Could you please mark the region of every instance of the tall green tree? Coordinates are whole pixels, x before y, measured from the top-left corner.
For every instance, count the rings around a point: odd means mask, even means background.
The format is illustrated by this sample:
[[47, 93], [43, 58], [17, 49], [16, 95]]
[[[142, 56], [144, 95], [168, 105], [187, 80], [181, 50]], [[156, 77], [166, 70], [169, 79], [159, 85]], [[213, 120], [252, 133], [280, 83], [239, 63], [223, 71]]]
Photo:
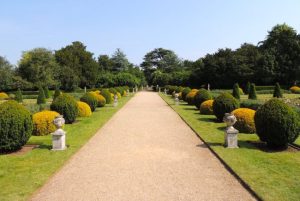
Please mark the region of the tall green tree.
[[108, 55], [99, 55], [98, 60], [99, 69], [101, 72], [106, 71], [112, 71], [113, 69], [113, 63], [109, 57]]
[[[86, 50], [86, 46], [82, 42], [77, 41], [69, 45], [60, 49], [60, 50], [55, 51], [55, 57], [57, 61], [62, 66], [60, 73], [65, 75], [60, 77], [61, 86], [63, 87], [67, 86], [69, 90], [76, 85], [78, 80], [78, 83], [81, 88], [88, 87], [93, 87], [97, 80], [97, 72], [98, 66], [97, 62], [93, 59], [93, 53]], [[64, 83], [64, 81], [66, 75], [72, 82], [68, 83]], [[68, 76], [62, 71], [72, 72], [73, 76]]]
[[0, 91], [4, 91], [8, 90], [12, 88], [14, 74], [13, 69], [13, 67], [5, 57], [0, 56], [0, 73], [1, 77], [0, 82]]
[[114, 53], [112, 56], [110, 60], [111, 60], [113, 68], [111, 69], [114, 71], [127, 71], [130, 65], [131, 65], [123, 51], [122, 51], [118, 48]]
[[36, 48], [31, 50], [23, 52], [23, 53], [18, 65], [17, 72], [22, 78], [23, 79], [30, 82], [36, 86], [42, 85], [41, 86], [47, 85], [50, 86], [56, 84], [55, 79], [57, 75], [58, 67], [58, 65], [52, 52], [53, 51], [43, 48]]

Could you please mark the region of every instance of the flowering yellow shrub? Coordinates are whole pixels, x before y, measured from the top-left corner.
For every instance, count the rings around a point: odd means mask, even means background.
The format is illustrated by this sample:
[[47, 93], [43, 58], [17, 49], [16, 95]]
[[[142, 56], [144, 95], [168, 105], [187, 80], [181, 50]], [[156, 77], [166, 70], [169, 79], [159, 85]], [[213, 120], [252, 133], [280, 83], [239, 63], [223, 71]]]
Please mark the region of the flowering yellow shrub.
[[213, 100], [209, 100], [202, 102], [200, 106], [200, 113], [206, 115], [212, 115], [213, 113]]
[[44, 110], [46, 111], [39, 112], [34, 114], [32, 118], [33, 118], [33, 126], [34, 124], [33, 135], [39, 136], [46, 135], [47, 135], [55, 131], [56, 129], [55, 125], [53, 123], [54, 118], [60, 114], [54, 111], [50, 111]]
[[124, 89], [123, 96], [127, 96], [127, 93]]
[[246, 108], [240, 108], [233, 111], [232, 110], [232, 114], [236, 116], [237, 120], [237, 121], [234, 125], [234, 127], [240, 131], [240, 132], [245, 133], [255, 133], [256, 129], [255, 130], [255, 125], [254, 120], [255, 110], [250, 109]]
[[187, 103], [190, 105], [194, 105], [194, 98], [196, 94], [198, 91], [197, 89], [193, 89], [187, 94], [186, 99]]
[[100, 94], [100, 91], [98, 90], [93, 91], [97, 94]]
[[7, 99], [9, 99], [9, 96], [4, 92], [0, 92], [0, 100]]
[[98, 94], [95, 92], [89, 92], [96, 97], [98, 103], [97, 106], [100, 107], [104, 107], [106, 103], [106, 98], [105, 100], [104, 95], [103, 97], [100, 93]]
[[118, 91], [117, 93], [118, 99], [120, 99], [122, 97], [120, 93]]
[[81, 101], [77, 101], [78, 112], [78, 116], [81, 117], [87, 117], [91, 116], [92, 112], [90, 106], [86, 103]]
[[294, 93], [300, 93], [300, 87], [296, 86], [292, 86], [290, 89], [291, 92]]

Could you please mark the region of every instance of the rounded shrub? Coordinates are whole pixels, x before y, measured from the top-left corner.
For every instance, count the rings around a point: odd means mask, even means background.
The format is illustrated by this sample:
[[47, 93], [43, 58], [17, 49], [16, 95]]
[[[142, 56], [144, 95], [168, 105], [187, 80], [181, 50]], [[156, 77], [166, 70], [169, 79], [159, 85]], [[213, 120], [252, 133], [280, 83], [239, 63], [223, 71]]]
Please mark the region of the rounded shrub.
[[45, 94], [43, 89], [41, 86], [39, 89], [37, 100], [37, 104], [41, 105], [39, 104], [45, 104], [46, 102]]
[[119, 100], [120, 98], [121, 100], [122, 95], [118, 92], [116, 94]]
[[206, 115], [212, 115], [213, 113], [213, 104], [214, 100], [207, 100], [203, 102], [202, 102], [200, 106], [200, 113]]
[[51, 110], [55, 111], [61, 114], [64, 118], [66, 123], [72, 123], [75, 121], [78, 114], [78, 111], [77, 102], [74, 97], [67, 94], [62, 94], [56, 98], [52, 103], [50, 106]]
[[278, 98], [282, 98], [283, 96], [280, 85], [278, 84], [280, 83], [276, 83], [273, 94], [273, 97]]
[[234, 98], [239, 99], [240, 99], [240, 89], [238, 83], [235, 83], [233, 87], [233, 93], [232, 94]]
[[5, 153], [3, 152], [8, 152], [17, 150], [21, 148], [29, 139], [31, 135], [33, 130], [33, 126], [32, 119], [30, 113], [26, 108], [15, 101], [8, 101], [0, 105], [0, 152]]
[[95, 110], [98, 105], [98, 103], [97, 94], [92, 92], [87, 92], [89, 93], [85, 93], [80, 99], [80, 101], [84, 102], [88, 104], [92, 112], [95, 111]]
[[300, 87], [296, 86], [292, 86], [290, 89], [291, 92], [293, 93], [300, 94]]
[[188, 87], [187, 87], [183, 89], [182, 92], [182, 100], [186, 101], [186, 98], [187, 94], [192, 90]]
[[102, 89], [100, 94], [105, 98], [107, 104], [108, 104], [112, 103], [112, 99], [113, 100], [111, 96], [111, 92], [110, 94], [109, 90], [105, 89]]
[[254, 120], [255, 110], [250, 109], [246, 108], [240, 108], [233, 111], [232, 110], [232, 114], [236, 117], [237, 121], [234, 125], [234, 127], [240, 131], [240, 132], [245, 133], [255, 133], [255, 125]]
[[10, 99], [9, 98], [9, 96], [4, 92], [0, 92], [0, 100]]
[[77, 101], [78, 113], [78, 117], [87, 117], [91, 116], [92, 112], [90, 106], [86, 103], [81, 101]]
[[15, 100], [20, 103], [24, 102], [23, 101], [22, 93], [19, 87], [15, 95]]
[[198, 90], [194, 98], [194, 102], [195, 106], [199, 109], [201, 104], [205, 101], [210, 100], [212, 99], [212, 95], [211, 94], [208, 90], [204, 89], [199, 89], [199, 92]]
[[269, 147], [278, 148], [286, 148], [288, 144], [294, 142], [297, 138], [299, 134], [300, 130], [300, 119], [298, 114], [290, 107], [286, 104], [280, 100], [275, 98], [268, 101], [257, 110], [254, 117], [257, 135], [259, 136], [260, 140], [266, 142]]
[[96, 97], [97, 101], [97, 107], [104, 107], [106, 103], [106, 99], [100, 94], [93, 92], [89, 92], [91, 93]]
[[109, 92], [115, 94], [117, 93], [117, 90], [114, 88], [109, 88]]
[[223, 93], [215, 99], [213, 103], [213, 110], [214, 114], [220, 122], [221, 121], [222, 121], [225, 114], [225, 113], [229, 113], [238, 108], [239, 108], [239, 103], [231, 94], [227, 93]]
[[198, 91], [199, 90], [194, 89], [192, 90], [187, 94], [186, 98], [186, 102], [190, 105], [194, 105], [194, 98], [196, 94]]
[[47, 135], [55, 131], [56, 129], [55, 125], [53, 124], [53, 120], [54, 120], [56, 116], [60, 115], [60, 114], [54, 111], [49, 111], [45, 110], [34, 114], [32, 117], [33, 121], [33, 135], [40, 136]]
[[250, 86], [250, 90], [248, 95], [248, 99], [256, 100], [257, 99], [256, 90], [255, 84], [251, 84]]

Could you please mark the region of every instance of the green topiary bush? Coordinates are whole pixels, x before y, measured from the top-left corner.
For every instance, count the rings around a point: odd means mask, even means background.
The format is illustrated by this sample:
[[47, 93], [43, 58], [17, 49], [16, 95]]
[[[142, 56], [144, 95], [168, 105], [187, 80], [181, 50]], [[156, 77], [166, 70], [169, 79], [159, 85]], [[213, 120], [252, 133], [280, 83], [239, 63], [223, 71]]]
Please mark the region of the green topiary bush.
[[114, 88], [109, 88], [109, 92], [113, 94], [117, 94], [117, 90]]
[[58, 87], [55, 89], [55, 91], [53, 96], [53, 100], [55, 100], [60, 94], [61, 96], [61, 92]]
[[67, 94], [61, 94], [54, 100], [50, 106], [51, 110], [55, 111], [64, 116], [66, 123], [72, 123], [75, 121], [78, 114], [78, 111], [77, 102], [74, 97]]
[[277, 82], [274, 89], [273, 96], [275, 98], [282, 98], [283, 96], [279, 83]]
[[95, 92], [87, 92], [89, 93], [85, 93], [80, 99], [80, 101], [87, 103], [90, 107], [92, 112], [94, 112], [98, 104], [98, 102]]
[[45, 97], [46, 99], [50, 98], [50, 93], [48, 87], [46, 87], [48, 86], [44, 87], [43, 91], [44, 90]]
[[254, 119], [255, 120], [256, 132], [260, 139], [262, 141], [266, 142], [269, 147], [276, 148], [285, 148], [289, 145], [287, 144], [295, 141], [299, 135], [300, 129], [300, 119], [298, 114], [290, 107], [279, 99], [271, 99], [259, 108], [255, 114]]
[[247, 83], [244, 91], [246, 95], [247, 94], [248, 95], [250, 91], [251, 83], [248, 81]]
[[186, 101], [186, 98], [187, 94], [192, 90], [188, 87], [187, 87], [183, 89], [182, 94], [182, 100], [185, 101]]
[[45, 104], [46, 102], [44, 91], [42, 87], [41, 88], [40, 86], [38, 95], [37, 100], [37, 104], [41, 105], [39, 104]]
[[248, 94], [248, 99], [256, 100], [257, 99], [256, 90], [255, 84], [252, 83], [250, 87], [249, 96]]
[[225, 113], [229, 113], [238, 108], [239, 108], [239, 101], [232, 96], [231, 94], [227, 93], [223, 93], [215, 99], [213, 103], [213, 108], [214, 114], [217, 118], [219, 121], [223, 121], [223, 116], [224, 118]]
[[238, 83], [235, 83], [233, 87], [233, 94], [232, 92], [233, 97], [239, 100], [240, 98], [240, 89]]
[[106, 89], [102, 89], [100, 93], [105, 99], [107, 104], [108, 104], [112, 103], [113, 99], [112, 99], [110, 91]]
[[194, 98], [194, 102], [195, 106], [199, 109], [201, 104], [205, 101], [207, 100], [211, 100], [212, 98], [212, 96], [208, 90], [204, 89], [199, 89], [199, 90], [196, 94]]
[[19, 87], [15, 95], [15, 100], [20, 103], [24, 102], [23, 101], [22, 93]]
[[19, 104], [15, 101], [8, 101], [1, 104], [0, 107], [0, 152], [4, 153], [5, 152], [9, 152], [17, 150], [21, 148], [29, 139], [32, 133], [33, 129], [33, 124], [30, 113], [25, 107]]

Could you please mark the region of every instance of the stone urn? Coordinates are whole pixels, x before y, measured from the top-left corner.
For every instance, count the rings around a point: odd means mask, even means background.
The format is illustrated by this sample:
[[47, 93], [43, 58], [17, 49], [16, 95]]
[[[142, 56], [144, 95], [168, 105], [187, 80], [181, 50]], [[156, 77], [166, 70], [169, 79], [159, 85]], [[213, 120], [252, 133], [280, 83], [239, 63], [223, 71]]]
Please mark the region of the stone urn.
[[114, 97], [114, 101], [113, 105], [115, 108], [118, 104], [118, 97], [115, 93]]
[[175, 105], [179, 105], [179, 95], [180, 94], [176, 93], [175, 93], [174, 97], [175, 95], [174, 102], [175, 100]]
[[223, 118], [223, 122], [225, 122], [227, 126], [225, 130], [225, 147], [230, 148], [238, 148], [238, 138], [237, 138], [239, 131], [233, 127], [237, 120], [235, 116], [233, 114], [229, 113], [225, 113], [224, 117]]
[[63, 115], [59, 115], [58, 117], [57, 115], [53, 121], [53, 124], [56, 126], [57, 130], [53, 133], [51, 133], [52, 137], [52, 150], [64, 150], [66, 149], [65, 140], [66, 140], [65, 135], [66, 133], [62, 128], [65, 123], [65, 118], [64, 120]]

